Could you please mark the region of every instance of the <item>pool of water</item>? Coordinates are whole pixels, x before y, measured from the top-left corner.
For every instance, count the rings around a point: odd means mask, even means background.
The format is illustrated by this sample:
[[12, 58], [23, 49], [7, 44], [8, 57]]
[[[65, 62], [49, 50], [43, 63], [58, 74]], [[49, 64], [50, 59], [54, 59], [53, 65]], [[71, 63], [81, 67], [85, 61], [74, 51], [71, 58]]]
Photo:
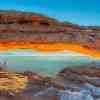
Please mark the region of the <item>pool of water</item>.
[[54, 52], [50, 52], [46, 53], [40, 52], [29, 50], [13, 50], [15, 51], [11, 50], [13, 51], [0, 52], [0, 63], [6, 62], [6, 66], [4, 66], [13, 70], [22, 71], [28, 70], [33, 71], [41, 75], [50, 75], [48, 76], [56, 75], [57, 72], [66, 67], [68, 67], [73, 66], [73, 67], [80, 64], [87, 63], [94, 61], [98, 61], [99, 63], [99, 59], [94, 58], [89, 56], [77, 53], [69, 51], [64, 51]]

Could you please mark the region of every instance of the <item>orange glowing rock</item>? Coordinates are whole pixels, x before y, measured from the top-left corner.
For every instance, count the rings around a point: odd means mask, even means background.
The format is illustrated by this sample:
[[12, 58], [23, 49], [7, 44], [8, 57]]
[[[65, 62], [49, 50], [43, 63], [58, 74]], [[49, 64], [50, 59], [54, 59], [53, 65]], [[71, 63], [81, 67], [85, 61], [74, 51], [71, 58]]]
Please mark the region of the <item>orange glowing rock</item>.
[[10, 11], [0, 11], [0, 50], [17, 49], [23, 48], [26, 49], [30, 48], [31, 49], [45, 52], [52, 51], [68, 50], [81, 53], [92, 56], [99, 57], [100, 57], [100, 34], [99, 36], [100, 31], [100, 27], [95, 27], [97, 26], [92, 27], [86, 26], [82, 26], [70, 23], [71, 22], [61, 22], [57, 20], [40, 14], [24, 12]]
[[35, 43], [33, 44], [29, 42], [12, 41], [5, 42], [1, 41], [3, 42], [0, 42], [0, 50], [16, 49], [20, 48], [23, 49], [29, 49], [27, 48], [39, 51], [47, 52], [52, 51], [57, 51], [68, 50], [81, 53], [92, 56], [99, 57], [100, 57], [100, 51], [94, 49], [86, 48], [80, 44], [76, 43]]

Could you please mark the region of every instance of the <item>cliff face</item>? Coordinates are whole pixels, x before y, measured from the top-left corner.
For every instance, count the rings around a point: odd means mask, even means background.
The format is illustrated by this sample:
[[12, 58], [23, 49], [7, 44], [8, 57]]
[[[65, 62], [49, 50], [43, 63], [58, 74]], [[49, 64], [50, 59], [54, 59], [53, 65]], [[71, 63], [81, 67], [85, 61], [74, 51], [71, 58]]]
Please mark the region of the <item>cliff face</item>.
[[49, 17], [34, 13], [19, 12], [9, 11], [0, 11], [0, 40], [3, 45], [8, 43], [12, 41], [12, 43], [16, 42], [19, 43], [24, 42], [25, 45], [26, 41], [28, 43], [34, 44], [35, 43], [73, 43], [80, 44], [82, 47], [95, 49], [96, 50], [100, 50], [100, 43], [99, 45], [100, 40], [100, 36], [99, 31], [100, 33], [100, 28], [98, 27], [85, 27], [65, 22], [59, 22], [59, 21]]

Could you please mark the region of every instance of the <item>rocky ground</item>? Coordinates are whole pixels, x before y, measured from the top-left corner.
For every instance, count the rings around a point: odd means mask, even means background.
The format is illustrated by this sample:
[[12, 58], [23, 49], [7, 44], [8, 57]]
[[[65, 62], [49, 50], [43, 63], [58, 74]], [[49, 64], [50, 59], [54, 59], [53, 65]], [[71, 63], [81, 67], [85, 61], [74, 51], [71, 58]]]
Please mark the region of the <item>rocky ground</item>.
[[74, 67], [66, 68], [60, 71], [55, 78], [47, 77], [42, 77], [37, 74], [33, 72], [27, 71], [23, 73], [17, 73], [13, 72], [13, 74], [11, 74], [12, 72], [7, 70], [5, 71], [4, 69], [0, 69], [0, 100], [23, 100], [21, 99], [28, 100], [100, 100], [100, 64], [94, 63], [88, 63], [90, 64], [85, 64], [78, 66]]

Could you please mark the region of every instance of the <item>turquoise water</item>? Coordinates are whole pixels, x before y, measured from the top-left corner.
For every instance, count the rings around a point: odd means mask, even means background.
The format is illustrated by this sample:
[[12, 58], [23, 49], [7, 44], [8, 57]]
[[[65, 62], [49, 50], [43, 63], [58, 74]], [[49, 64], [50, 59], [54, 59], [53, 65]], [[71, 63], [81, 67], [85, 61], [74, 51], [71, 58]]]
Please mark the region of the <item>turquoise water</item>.
[[[41, 75], [56, 75], [57, 72], [66, 67], [68, 67], [78, 65], [84, 63], [88, 63], [93, 61], [97, 61], [97, 59], [84, 55], [77, 53], [68, 51], [52, 52], [46, 53], [33, 51], [31, 50], [16, 50], [12, 51], [0, 52], [0, 57], [1, 65], [5, 60], [7, 63], [6, 67], [7, 67], [13, 70], [22, 71], [28, 70], [33, 71], [40, 74]], [[98, 61], [99, 63], [99, 58]]]

